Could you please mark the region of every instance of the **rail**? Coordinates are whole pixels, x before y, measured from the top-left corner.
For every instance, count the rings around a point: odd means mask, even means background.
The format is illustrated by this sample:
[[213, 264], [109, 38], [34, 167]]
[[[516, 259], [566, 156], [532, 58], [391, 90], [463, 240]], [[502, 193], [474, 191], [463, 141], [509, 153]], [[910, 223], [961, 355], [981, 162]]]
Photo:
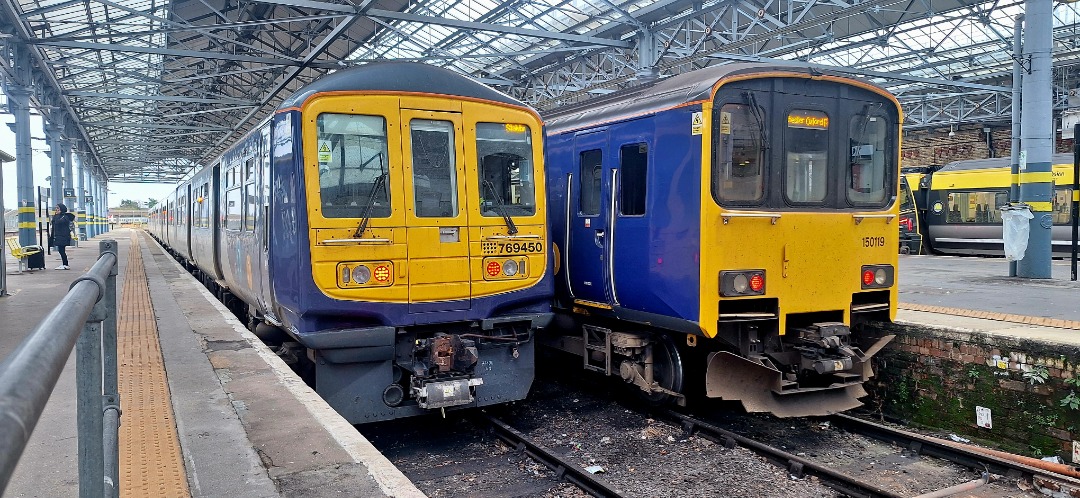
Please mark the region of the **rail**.
[[76, 364], [79, 488], [80, 497], [118, 497], [118, 432], [120, 413], [117, 383], [116, 327], [117, 323], [116, 278], [118, 265], [117, 241], [105, 240], [99, 243], [99, 257], [89, 272], [76, 279], [60, 302], [28, 335], [11, 354], [0, 363], [0, 495], [5, 490], [29, 439], [74, 347], [76, 354]]

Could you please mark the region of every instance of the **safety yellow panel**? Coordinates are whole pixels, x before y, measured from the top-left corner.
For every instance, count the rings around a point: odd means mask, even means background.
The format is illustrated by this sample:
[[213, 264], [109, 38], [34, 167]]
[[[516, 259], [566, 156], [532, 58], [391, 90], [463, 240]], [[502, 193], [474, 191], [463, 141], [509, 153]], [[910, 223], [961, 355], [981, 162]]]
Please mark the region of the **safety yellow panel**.
[[[436, 95], [334, 95], [310, 98], [303, 107], [304, 171], [308, 203], [313, 278], [322, 291], [335, 299], [395, 302], [424, 302], [466, 299], [508, 292], [533, 286], [546, 273], [548, 256], [542, 138], [543, 126], [537, 115], [530, 110], [481, 101], [447, 99]], [[355, 234], [362, 206], [357, 206], [357, 217], [333, 218], [322, 216], [319, 183], [319, 155], [315, 126], [319, 113], [378, 115], [385, 120], [388, 134], [388, 187], [392, 216], [369, 219], [368, 227], [360, 237]], [[536, 210], [533, 215], [512, 217], [520, 232], [510, 237], [503, 217], [480, 215], [480, 190], [475, 134], [478, 123], [505, 123], [528, 131], [531, 137]], [[456, 208], [446, 216], [418, 216], [411, 150], [411, 121], [415, 119], [451, 122], [454, 140]], [[387, 287], [339, 286], [337, 271], [341, 262], [388, 261], [394, 266], [394, 283]], [[500, 246], [512, 257], [525, 261], [527, 276], [492, 280], [485, 280], [485, 257], [494, 256], [488, 249]]]
[[[899, 258], [898, 202], [883, 210], [806, 212], [737, 210], [739, 217], [730, 217], [725, 225], [722, 215], [727, 211], [713, 202], [709, 179], [710, 167], [703, 167], [701, 187], [702, 210], [701, 219], [699, 326], [708, 337], [717, 335], [717, 319], [725, 301], [744, 298], [720, 297], [719, 277], [720, 271], [765, 269], [765, 295], [754, 297], [778, 298], [780, 305], [779, 331], [786, 332], [786, 314], [817, 311], [842, 311], [844, 323], [850, 324], [850, 308], [853, 294], [861, 291], [861, 266], [866, 265], [890, 265], [896, 270]], [[702, 156], [706, 162], [710, 159], [711, 127], [703, 127]], [[705, 122], [711, 122], [712, 103], [703, 104]], [[897, 303], [897, 287], [892, 285], [890, 300]]]
[[[933, 174], [930, 190], [968, 190], [991, 189], [1005, 189], [1009, 188], [1014, 179], [1009, 166], [990, 168], [956, 171], [940, 171]], [[1071, 185], [1073, 178], [1073, 164], [1054, 164], [1050, 173], [1055, 184], [1063, 186]], [[1019, 176], [1032, 176], [1028, 181], [1044, 181], [1045, 176], [1034, 177], [1031, 173], [1021, 172]], [[1043, 172], [1034, 175], [1047, 175]]]

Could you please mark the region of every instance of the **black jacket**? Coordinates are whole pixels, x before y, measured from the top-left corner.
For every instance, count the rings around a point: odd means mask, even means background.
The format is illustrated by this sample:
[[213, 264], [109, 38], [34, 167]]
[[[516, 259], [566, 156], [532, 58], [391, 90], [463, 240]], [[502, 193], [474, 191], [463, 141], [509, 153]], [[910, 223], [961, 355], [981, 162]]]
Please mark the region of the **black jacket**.
[[71, 236], [74, 226], [75, 214], [68, 212], [53, 215], [51, 222], [51, 233], [53, 242], [53, 246], [66, 246], [70, 244], [71, 240]]

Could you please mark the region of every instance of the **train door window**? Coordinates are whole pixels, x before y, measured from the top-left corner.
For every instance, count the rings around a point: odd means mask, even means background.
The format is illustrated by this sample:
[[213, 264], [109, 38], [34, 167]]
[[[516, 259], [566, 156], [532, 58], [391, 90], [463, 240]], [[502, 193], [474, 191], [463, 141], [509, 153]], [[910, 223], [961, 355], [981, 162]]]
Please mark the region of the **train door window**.
[[388, 145], [385, 119], [381, 116], [323, 113], [317, 118], [318, 138], [317, 143], [322, 216], [329, 218], [360, 218], [364, 216], [379, 218], [390, 217], [391, 210], [388, 170]]
[[1060, 225], [1067, 225], [1071, 223], [1071, 209], [1072, 189], [1055, 189], [1052, 206], [1053, 218], [1053, 224]]
[[602, 181], [602, 152], [597, 149], [580, 152], [580, 166], [579, 211], [582, 216], [595, 216], [599, 214], [600, 210], [601, 187]]
[[883, 206], [889, 199], [889, 167], [886, 153], [888, 146], [888, 127], [883, 115], [867, 104], [862, 111], [851, 117], [849, 138], [850, 150], [847, 189], [847, 200], [854, 205], [864, 205]]
[[262, 201], [261, 214], [263, 221], [263, 246], [264, 250], [268, 248], [269, 240], [269, 231], [270, 219], [269, 215], [270, 193], [270, 163], [269, 126], [265, 126], [261, 131], [261, 148], [260, 163]]
[[257, 193], [255, 182], [255, 167], [256, 158], [252, 157], [245, 160], [244, 197], [245, 201], [244, 214], [244, 225], [243, 230], [254, 232], [258, 210]]
[[825, 200], [827, 193], [828, 171], [829, 117], [823, 112], [812, 110], [801, 110], [795, 109], [788, 114], [785, 136], [785, 159], [784, 168], [785, 192], [787, 200], [793, 203], [820, 203]]
[[645, 214], [647, 185], [647, 158], [648, 146], [644, 143], [623, 145], [620, 149], [620, 214], [630, 216], [639, 216]]
[[532, 152], [531, 131], [528, 126], [520, 124], [478, 123], [476, 128], [477, 154], [479, 165], [479, 186], [478, 190], [481, 201], [481, 215], [486, 216], [501, 216], [500, 210], [511, 216], [517, 215], [526, 216], [536, 214]]
[[756, 203], [763, 200], [764, 194], [764, 113], [761, 107], [738, 104], [725, 104], [715, 116], [713, 125], [715, 141], [714, 148], [712, 189], [717, 202]]
[[459, 211], [457, 195], [457, 178], [454, 133], [453, 123], [448, 121], [421, 119], [410, 120], [413, 173], [413, 183], [415, 204], [414, 209], [417, 217], [456, 217]]
[[240, 230], [242, 225], [242, 192], [238, 184], [238, 172], [240, 168], [239, 164], [234, 163], [230, 166], [225, 175], [226, 179], [227, 188], [224, 201], [224, 213], [225, 219], [224, 228], [227, 230]]

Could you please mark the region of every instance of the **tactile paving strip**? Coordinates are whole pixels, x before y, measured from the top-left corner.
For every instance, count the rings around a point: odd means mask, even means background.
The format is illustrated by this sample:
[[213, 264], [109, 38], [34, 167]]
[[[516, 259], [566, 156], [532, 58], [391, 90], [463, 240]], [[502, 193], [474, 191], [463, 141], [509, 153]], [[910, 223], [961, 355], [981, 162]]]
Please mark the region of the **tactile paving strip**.
[[122, 412], [120, 432], [120, 497], [190, 497], [179, 444], [159, 339], [138, 237], [133, 233], [118, 316], [117, 332], [118, 340], [118, 383]]
[[1039, 326], [1080, 330], [1080, 321], [1031, 316], [975, 310], [938, 306], [925, 305], [908, 303], [899, 303], [897, 308], [909, 310], [968, 317], [1027, 324]]

